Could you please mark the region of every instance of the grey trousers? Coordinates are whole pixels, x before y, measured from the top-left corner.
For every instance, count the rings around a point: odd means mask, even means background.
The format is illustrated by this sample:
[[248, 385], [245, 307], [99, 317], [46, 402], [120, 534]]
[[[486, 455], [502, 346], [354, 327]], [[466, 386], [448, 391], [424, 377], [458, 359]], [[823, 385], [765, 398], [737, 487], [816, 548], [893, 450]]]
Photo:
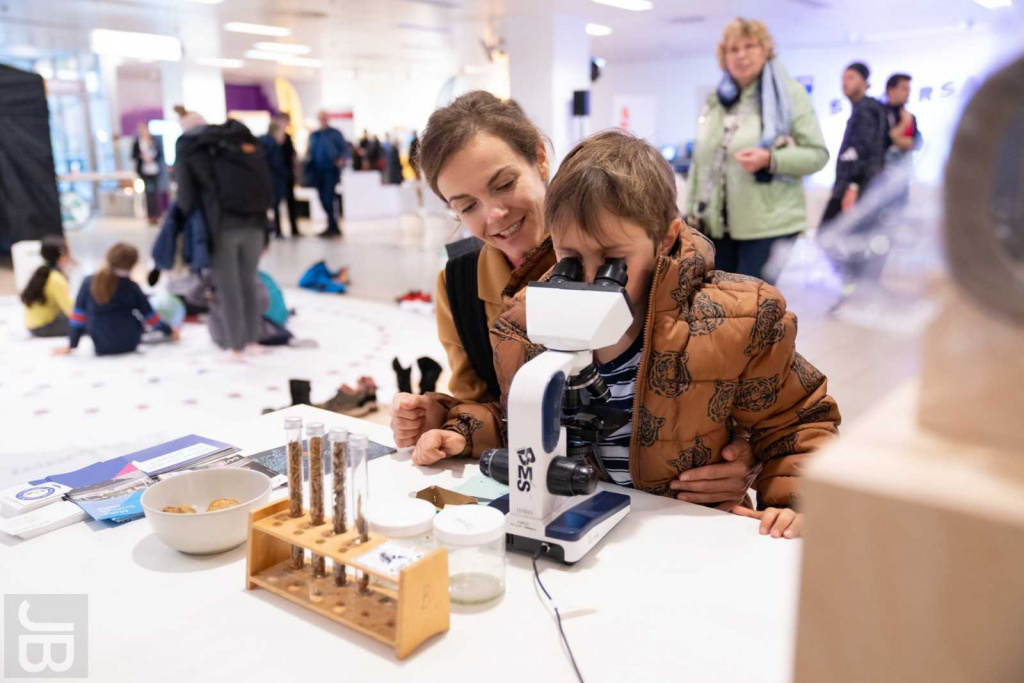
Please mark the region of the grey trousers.
[[261, 312], [257, 296], [257, 269], [264, 242], [264, 235], [261, 229], [250, 227], [226, 229], [216, 236], [211, 262], [211, 269], [216, 289], [216, 296], [224, 308], [224, 335], [227, 348], [240, 351], [248, 344], [255, 344], [259, 341], [261, 322]]
[[43, 338], [63, 337], [68, 335], [70, 327], [68, 318], [61, 312], [53, 321], [40, 327], [28, 330], [34, 337]]

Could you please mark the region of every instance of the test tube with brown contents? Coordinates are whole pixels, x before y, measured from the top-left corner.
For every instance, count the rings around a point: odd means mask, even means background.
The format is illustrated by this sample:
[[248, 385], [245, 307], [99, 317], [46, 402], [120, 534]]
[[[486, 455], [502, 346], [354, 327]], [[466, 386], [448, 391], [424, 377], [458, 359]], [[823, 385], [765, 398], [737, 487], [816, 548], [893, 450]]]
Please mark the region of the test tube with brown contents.
[[[332, 517], [333, 533], [337, 535], [345, 533], [347, 529], [345, 488], [347, 476], [347, 448], [348, 432], [344, 429], [331, 429], [329, 437], [332, 453], [333, 491], [333, 513]], [[345, 566], [336, 562], [333, 567], [335, 586], [344, 586], [347, 582]]]
[[[368, 524], [366, 516], [368, 509], [368, 438], [364, 435], [351, 434], [349, 438], [349, 448], [352, 460], [352, 472], [351, 483], [355, 507], [355, 523], [360, 542], [368, 542]], [[361, 594], [368, 592], [369, 575], [362, 573], [359, 582], [359, 590]]]
[[[324, 524], [324, 451], [325, 430], [322, 422], [312, 422], [307, 425], [307, 431], [309, 455], [310, 507], [310, 525], [315, 528]], [[311, 563], [314, 578], [326, 576], [326, 562], [324, 556], [313, 553]]]
[[[303, 512], [302, 499], [302, 419], [298, 417], [289, 417], [284, 420], [287, 437], [287, 455], [289, 498], [289, 516], [293, 518], [301, 517]], [[291, 555], [291, 568], [295, 570], [301, 569], [304, 564], [304, 549], [299, 546], [292, 546]]]

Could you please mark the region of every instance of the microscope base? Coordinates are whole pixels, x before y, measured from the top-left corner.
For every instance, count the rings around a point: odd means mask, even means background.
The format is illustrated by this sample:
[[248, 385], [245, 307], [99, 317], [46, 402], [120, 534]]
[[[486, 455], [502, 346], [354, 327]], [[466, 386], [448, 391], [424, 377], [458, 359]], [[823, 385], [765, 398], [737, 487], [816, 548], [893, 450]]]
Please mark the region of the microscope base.
[[[506, 547], [510, 550], [532, 554], [543, 544], [550, 546], [544, 556], [569, 565], [575, 564], [581, 559], [630, 512], [630, 499], [627, 495], [605, 491], [600, 491], [565, 511], [545, 526], [544, 533], [531, 536], [515, 533], [506, 533]], [[508, 495], [494, 501], [491, 506], [508, 513]], [[512, 521], [512, 517], [507, 517], [507, 522]]]

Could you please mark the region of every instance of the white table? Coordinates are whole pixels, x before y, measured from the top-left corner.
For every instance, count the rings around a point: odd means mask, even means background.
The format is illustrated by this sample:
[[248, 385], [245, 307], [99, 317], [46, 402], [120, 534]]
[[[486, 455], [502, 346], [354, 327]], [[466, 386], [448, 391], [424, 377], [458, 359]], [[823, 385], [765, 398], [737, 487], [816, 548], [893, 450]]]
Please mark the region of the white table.
[[[139, 520], [118, 527], [81, 523], [23, 542], [7, 539], [0, 549], [0, 583], [3, 593], [87, 593], [89, 597], [90, 680], [102, 681], [392, 681], [514, 681], [524, 683], [574, 679], [553, 620], [537, 596], [527, 555], [508, 555], [507, 592], [500, 601], [481, 608], [452, 607], [451, 631], [425, 643], [405, 661], [396, 661], [392, 649], [259, 589], [245, 591], [245, 546], [213, 557], [190, 557], [169, 549], [152, 535], [148, 521]], [[627, 490], [633, 496], [633, 511], [590, 555], [573, 568], [541, 561], [542, 578], [563, 612], [565, 630], [586, 681], [629, 681], [654, 680], [783, 682], [791, 679], [801, 542], [760, 537], [752, 520]], [[284, 442], [283, 417], [295, 415], [362, 432], [380, 443], [392, 443], [389, 428], [301, 405], [203, 434], [253, 452]], [[371, 502], [401, 496], [432, 484], [453, 488], [479, 471], [471, 461], [451, 461], [436, 469], [412, 466], [408, 450], [374, 460], [370, 466]]]

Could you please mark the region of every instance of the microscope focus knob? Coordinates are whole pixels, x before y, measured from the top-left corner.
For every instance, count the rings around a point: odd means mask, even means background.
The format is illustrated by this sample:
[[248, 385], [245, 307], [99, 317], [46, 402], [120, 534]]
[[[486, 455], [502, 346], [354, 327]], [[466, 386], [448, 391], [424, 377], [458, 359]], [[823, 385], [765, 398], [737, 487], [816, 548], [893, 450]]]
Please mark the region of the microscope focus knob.
[[564, 456], [557, 456], [552, 459], [548, 470], [547, 483], [549, 492], [556, 495], [570, 496], [591, 494], [596, 488], [598, 479], [596, 470], [589, 465], [579, 462], [575, 462]]

